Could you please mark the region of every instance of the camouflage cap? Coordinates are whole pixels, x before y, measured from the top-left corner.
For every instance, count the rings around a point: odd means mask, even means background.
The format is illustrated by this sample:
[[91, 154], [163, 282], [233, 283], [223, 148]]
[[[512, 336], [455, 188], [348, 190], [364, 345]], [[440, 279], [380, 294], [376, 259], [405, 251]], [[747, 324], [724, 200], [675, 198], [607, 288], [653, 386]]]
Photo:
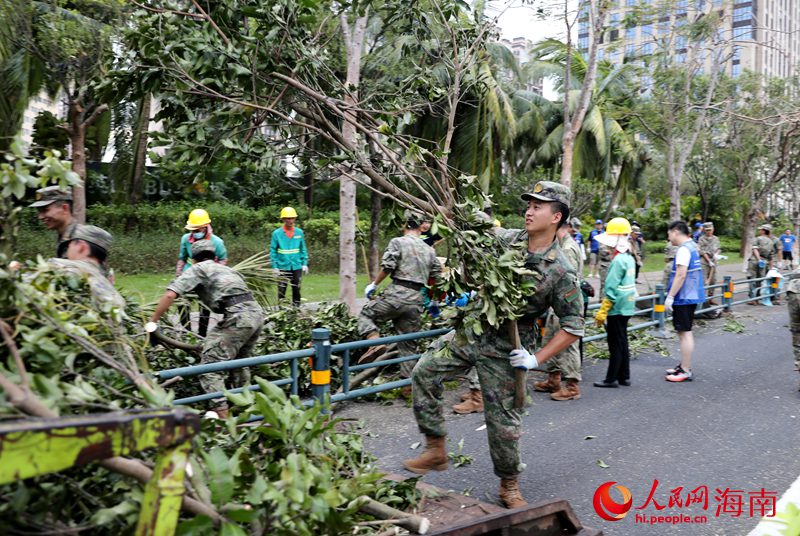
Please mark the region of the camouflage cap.
[[579, 230], [582, 224], [582, 223], [580, 219], [576, 217], [575, 217], [570, 220], [570, 225], [574, 228]]
[[50, 186], [36, 190], [35, 202], [29, 205], [30, 208], [38, 208], [47, 206], [57, 201], [73, 201], [71, 190], [64, 190], [57, 186]]
[[77, 224], [70, 240], [83, 240], [99, 247], [107, 252], [110, 250], [113, 240], [112, 234], [101, 228], [93, 225]]
[[714, 225], [713, 222], [709, 221], [704, 223], [703, 224], [703, 228], [706, 229], [714, 229]]
[[210, 252], [217, 252], [213, 242], [207, 239], [202, 239], [191, 244], [191, 250], [192, 258], [203, 252], [209, 251]]
[[632, 225], [631, 228], [631, 232], [639, 233], [641, 232], [641, 228], [640, 227], [636, 225]]
[[534, 199], [547, 202], [560, 202], [567, 206], [570, 206], [571, 196], [571, 190], [567, 187], [561, 184], [549, 181], [540, 181], [535, 184], [532, 192], [528, 192], [524, 193], [520, 196], [522, 200], [527, 201]]
[[772, 231], [772, 226], [769, 224], [763, 224], [758, 227], [759, 230]]

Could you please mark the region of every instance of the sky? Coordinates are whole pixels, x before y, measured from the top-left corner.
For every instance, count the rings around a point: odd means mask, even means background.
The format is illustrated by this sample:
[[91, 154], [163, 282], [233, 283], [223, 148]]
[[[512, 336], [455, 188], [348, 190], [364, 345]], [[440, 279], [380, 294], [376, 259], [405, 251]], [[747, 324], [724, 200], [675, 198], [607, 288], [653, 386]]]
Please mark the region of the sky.
[[[563, 20], [563, 0], [492, 0], [487, 11], [491, 16], [499, 16], [498, 22], [503, 38], [510, 39], [517, 37], [525, 37], [534, 43], [549, 38], [565, 39], [566, 26]], [[551, 82], [545, 78], [543, 85], [543, 93], [546, 98], [553, 100], [558, 99]], [[568, 0], [572, 13], [577, 7], [578, 0]], [[543, 15], [538, 12], [538, 7], [544, 7], [550, 12]]]

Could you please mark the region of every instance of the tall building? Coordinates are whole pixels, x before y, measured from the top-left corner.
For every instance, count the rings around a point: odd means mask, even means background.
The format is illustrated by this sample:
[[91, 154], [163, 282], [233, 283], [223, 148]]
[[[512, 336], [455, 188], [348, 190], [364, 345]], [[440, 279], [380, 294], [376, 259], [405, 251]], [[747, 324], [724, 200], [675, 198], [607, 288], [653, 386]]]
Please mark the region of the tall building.
[[[684, 59], [689, 45], [679, 29], [688, 23], [716, 14], [721, 18], [714, 43], [726, 49], [724, 70], [734, 78], [746, 69], [770, 77], [788, 77], [796, 74], [800, 57], [800, 0], [612, 0], [612, 6], [598, 52], [599, 58], [618, 63], [634, 61], [657, 51], [663, 47], [670, 47], [677, 61]], [[581, 49], [588, 50], [592, 30], [588, 14], [588, 0], [581, 0], [578, 30], [578, 44]]]
[[[530, 51], [533, 45], [531, 41], [524, 37], [517, 37], [510, 39], [503, 38], [499, 42], [509, 49], [515, 57], [520, 66], [525, 65], [530, 59]], [[524, 89], [537, 93], [541, 95], [543, 90], [541, 77], [536, 80], [530, 81], [526, 84]]]
[[33, 129], [37, 116], [44, 111], [49, 111], [58, 118], [62, 118], [66, 116], [66, 107], [59, 98], [53, 99], [43, 90], [40, 93], [30, 99], [27, 107], [23, 115], [23, 119], [20, 131], [22, 142], [26, 148], [30, 147], [32, 140]]

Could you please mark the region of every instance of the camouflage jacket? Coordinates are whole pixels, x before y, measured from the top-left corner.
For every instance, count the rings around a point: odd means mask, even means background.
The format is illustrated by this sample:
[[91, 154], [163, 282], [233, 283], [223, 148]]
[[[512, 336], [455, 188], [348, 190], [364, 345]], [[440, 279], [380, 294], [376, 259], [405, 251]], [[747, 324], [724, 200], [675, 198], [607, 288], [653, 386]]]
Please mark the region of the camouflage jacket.
[[786, 292], [791, 293], [800, 294], [800, 266], [794, 272], [787, 277], [788, 281], [786, 285]]
[[701, 263], [708, 263], [703, 255], [708, 255], [712, 262], [714, 262], [714, 256], [721, 251], [721, 246], [719, 238], [716, 236], [709, 236], [704, 235], [700, 237], [697, 243], [698, 252], [700, 256]]
[[[630, 253], [634, 260], [636, 266], [642, 266], [643, 264], [641, 253], [641, 246], [637, 240], [629, 240], [630, 248]], [[612, 259], [613, 262], [613, 256]]]
[[[759, 253], [761, 259], [767, 261], [771, 260], [773, 256], [774, 245], [772, 239], [767, 236], [761, 235], [756, 237], [752, 245], [752, 249], [758, 249]], [[751, 258], [755, 259], [755, 256], [751, 257]]]
[[[224, 299], [251, 292], [242, 276], [230, 267], [216, 263], [212, 259], [194, 264], [168, 285], [167, 289], [172, 291], [181, 296], [194, 291], [202, 303], [214, 312], [222, 313], [226, 312]], [[246, 302], [256, 306], [255, 302]]]
[[665, 263], [669, 263], [673, 261], [676, 255], [679, 246], [675, 246], [668, 242], [664, 249]]
[[411, 235], [391, 239], [381, 259], [381, 268], [391, 276], [393, 280], [402, 280], [427, 285], [430, 278], [437, 282], [441, 281], [442, 268], [434, 249], [417, 236]]
[[[546, 315], [547, 311], [551, 307], [560, 320], [561, 326], [565, 331], [577, 336], [584, 336], [584, 322], [582, 314], [583, 302], [577, 279], [577, 272], [569, 258], [560, 246], [559, 241], [554, 241], [548, 249], [540, 253], [526, 253], [526, 267], [535, 274], [523, 278], [528, 281], [533, 280], [535, 284], [535, 291], [527, 297], [525, 310], [523, 318], [540, 318]], [[525, 230], [519, 232], [511, 243], [511, 247], [522, 247], [525, 252], [528, 238]]]
[[559, 245], [562, 251], [569, 261], [574, 269], [575, 269], [578, 280], [580, 280], [583, 273], [583, 255], [579, 245], [569, 234], [566, 234], [560, 241]]
[[126, 304], [124, 299], [113, 286], [109, 281], [106, 274], [101, 266], [91, 261], [85, 260], [73, 260], [54, 258], [47, 261], [59, 270], [87, 278], [94, 300], [98, 306], [102, 307], [103, 304], [110, 303], [116, 307], [124, 308]]

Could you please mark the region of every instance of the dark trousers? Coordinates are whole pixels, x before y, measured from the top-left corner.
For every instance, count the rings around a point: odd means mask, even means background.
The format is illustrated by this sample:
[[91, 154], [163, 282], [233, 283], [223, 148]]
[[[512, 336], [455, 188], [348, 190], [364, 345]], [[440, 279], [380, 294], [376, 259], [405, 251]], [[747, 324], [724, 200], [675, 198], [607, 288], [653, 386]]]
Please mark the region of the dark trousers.
[[630, 379], [630, 357], [627, 330], [627, 326], [630, 318], [629, 316], [615, 315], [608, 315], [606, 324], [607, 338], [610, 356], [608, 369], [605, 381], [608, 383], [615, 381], [625, 381]]
[[292, 304], [299, 307], [301, 300], [300, 288], [302, 275], [302, 269], [297, 270], [281, 270], [281, 279], [278, 285], [278, 301], [283, 300], [285, 296], [288, 284], [291, 283], [292, 293]]

